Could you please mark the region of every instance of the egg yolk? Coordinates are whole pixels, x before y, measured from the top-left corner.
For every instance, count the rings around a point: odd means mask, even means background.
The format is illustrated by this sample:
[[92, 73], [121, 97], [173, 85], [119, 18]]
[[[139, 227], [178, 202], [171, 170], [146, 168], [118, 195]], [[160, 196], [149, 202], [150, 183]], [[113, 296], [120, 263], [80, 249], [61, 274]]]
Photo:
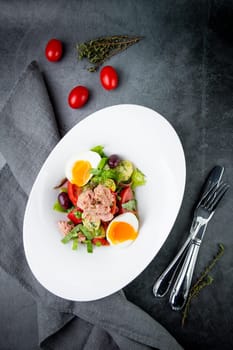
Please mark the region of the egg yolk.
[[78, 186], [82, 186], [86, 184], [89, 180], [91, 175], [90, 172], [91, 167], [92, 169], [90, 162], [84, 160], [80, 160], [76, 162], [75, 163], [72, 169], [72, 179], [71, 181], [72, 183], [77, 185]]
[[112, 222], [110, 227], [109, 228], [108, 236], [112, 243], [112, 244], [116, 244], [121, 243], [128, 240], [134, 240], [137, 238], [138, 234], [131, 225], [125, 222], [120, 222], [114, 221], [116, 222]]

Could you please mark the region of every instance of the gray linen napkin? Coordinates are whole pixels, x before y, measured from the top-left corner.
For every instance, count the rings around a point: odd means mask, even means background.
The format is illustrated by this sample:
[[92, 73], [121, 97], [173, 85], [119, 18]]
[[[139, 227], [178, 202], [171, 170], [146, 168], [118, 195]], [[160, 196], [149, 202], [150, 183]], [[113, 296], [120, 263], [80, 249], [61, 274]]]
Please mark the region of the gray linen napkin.
[[0, 149], [6, 160], [6, 164], [0, 172], [0, 217], [1, 221], [0, 234], [0, 264], [3, 269], [17, 280], [36, 300], [38, 311], [38, 329], [40, 346], [56, 349], [124, 349], [131, 349], [140, 350], [154, 348], [169, 350], [182, 349], [176, 341], [163, 327], [138, 307], [127, 300], [122, 290], [102, 300], [90, 302], [73, 302], [58, 297], [47, 291], [34, 277], [27, 264], [24, 253], [22, 237], [23, 218], [28, 196], [36, 176], [39, 170], [49, 153], [60, 139], [58, 128], [51, 103], [49, 99], [45, 84], [36, 62], [32, 62], [22, 74], [16, 83], [4, 107], [0, 113]]

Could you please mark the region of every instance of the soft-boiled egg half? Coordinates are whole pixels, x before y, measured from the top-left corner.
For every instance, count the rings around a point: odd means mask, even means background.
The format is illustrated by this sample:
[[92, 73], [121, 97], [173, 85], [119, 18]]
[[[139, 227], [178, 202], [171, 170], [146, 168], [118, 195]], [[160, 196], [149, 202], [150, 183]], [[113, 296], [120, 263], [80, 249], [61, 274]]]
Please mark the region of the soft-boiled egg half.
[[111, 246], [120, 246], [125, 247], [132, 243], [137, 237], [138, 235], [139, 223], [138, 218], [134, 214], [130, 212], [126, 212], [117, 216], [112, 220], [108, 226], [106, 234], [106, 237]]
[[101, 159], [100, 155], [97, 153], [93, 151], [87, 151], [73, 156], [68, 160], [66, 165], [65, 172], [67, 179], [73, 184], [75, 184], [80, 187], [85, 185], [90, 179], [92, 175], [90, 171], [93, 168], [97, 168], [98, 165]]

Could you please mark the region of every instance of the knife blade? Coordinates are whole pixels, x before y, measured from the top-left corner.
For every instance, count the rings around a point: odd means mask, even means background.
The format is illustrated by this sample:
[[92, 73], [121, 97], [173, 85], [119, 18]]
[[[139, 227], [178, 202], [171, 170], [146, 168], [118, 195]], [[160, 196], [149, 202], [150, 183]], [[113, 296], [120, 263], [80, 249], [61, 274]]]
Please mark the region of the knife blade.
[[[166, 295], [170, 287], [178, 269], [181, 264], [184, 260], [188, 249], [194, 236], [195, 231], [194, 230], [195, 220], [193, 220], [190, 230], [190, 233], [183, 245], [169, 265], [159, 277], [156, 281], [153, 287], [153, 293], [155, 297], [162, 297]], [[219, 184], [223, 175], [224, 171], [224, 167], [217, 165], [210, 172], [206, 180], [202, 189], [200, 198], [196, 206], [197, 207], [199, 206], [202, 199], [206, 194], [214, 185]], [[200, 234], [204, 235], [207, 225], [202, 225]]]

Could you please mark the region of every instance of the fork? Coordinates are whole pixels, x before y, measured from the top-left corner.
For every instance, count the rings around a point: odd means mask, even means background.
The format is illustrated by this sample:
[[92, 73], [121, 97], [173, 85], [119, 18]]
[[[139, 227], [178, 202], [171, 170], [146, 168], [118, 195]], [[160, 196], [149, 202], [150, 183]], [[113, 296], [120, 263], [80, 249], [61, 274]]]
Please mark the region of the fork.
[[186, 302], [191, 284], [192, 278], [200, 247], [205, 231], [205, 230], [200, 229], [209, 222], [213, 215], [217, 206], [229, 188], [229, 185], [225, 183], [221, 183], [218, 185], [214, 185], [206, 194], [202, 199], [199, 206], [195, 209], [194, 216], [195, 219], [193, 237], [189, 246], [182, 266], [175, 283], [171, 293], [169, 301], [171, 306], [173, 310], [181, 310]]
[[[172, 260], [167, 267], [159, 277], [154, 284], [153, 289], [153, 293], [155, 297], [163, 297], [167, 294], [174, 279], [180, 267], [183, 263], [190, 244], [193, 238], [193, 227], [195, 223], [195, 218], [193, 218], [189, 234], [185, 241], [179, 250], [176, 255]], [[210, 172], [204, 184], [202, 192], [197, 205], [196, 204], [196, 208], [199, 206], [202, 199], [206, 194], [215, 184], [219, 185], [221, 181], [222, 176], [224, 172], [224, 167], [222, 166], [216, 165]], [[207, 224], [202, 226], [200, 230], [205, 231]]]

